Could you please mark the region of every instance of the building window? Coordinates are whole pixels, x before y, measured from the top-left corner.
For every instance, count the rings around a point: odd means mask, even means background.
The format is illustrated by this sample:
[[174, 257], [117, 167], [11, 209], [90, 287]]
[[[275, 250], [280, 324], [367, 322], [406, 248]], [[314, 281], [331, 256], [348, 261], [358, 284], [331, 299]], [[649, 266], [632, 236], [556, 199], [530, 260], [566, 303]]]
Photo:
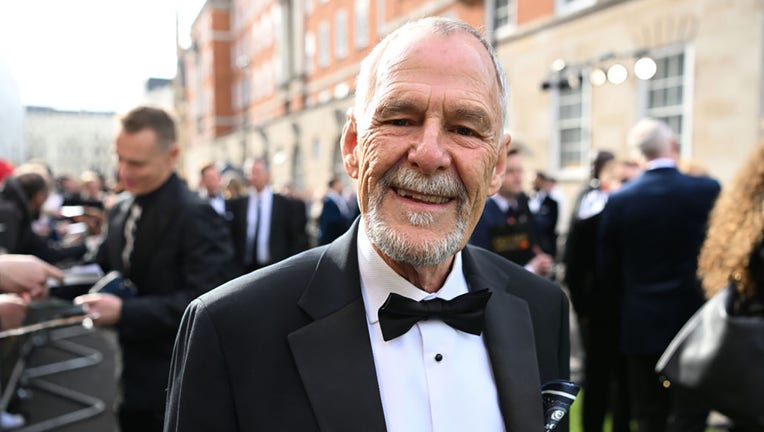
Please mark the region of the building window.
[[558, 14], [565, 14], [572, 13], [577, 11], [591, 6], [595, 4], [597, 0], [556, 0], [556, 10]]
[[320, 158], [322, 151], [320, 138], [316, 137], [314, 137], [311, 144], [312, 152], [312, 158], [313, 160], [317, 160]]
[[661, 120], [667, 123], [679, 139], [681, 155], [688, 156], [689, 148], [689, 138], [685, 132], [687, 128], [686, 120], [684, 115], [686, 97], [685, 93], [686, 69], [686, 56], [684, 51], [676, 52], [654, 58], [658, 67], [655, 76], [646, 82], [646, 105], [645, 116]]
[[330, 63], [330, 30], [329, 25], [326, 21], [322, 21], [319, 25], [318, 46], [318, 63], [320, 67], [328, 67]]
[[334, 39], [335, 57], [338, 59], [344, 59], [347, 55], [347, 12], [343, 9], [338, 9], [335, 15], [335, 35]]
[[354, 30], [354, 41], [356, 49], [361, 49], [367, 47], [369, 42], [368, 28], [369, 18], [369, 0], [356, 0], [354, 6], [354, 17], [355, 21]]
[[516, 0], [495, 0], [494, 31], [500, 32], [504, 29], [514, 27], [516, 23]]
[[585, 170], [587, 163], [588, 154], [590, 143], [589, 125], [590, 121], [589, 103], [590, 93], [587, 81], [580, 80], [580, 84], [569, 86], [566, 81], [555, 90], [552, 98], [556, 100], [554, 113], [555, 119], [555, 136], [553, 141], [556, 145], [556, 163], [552, 165], [564, 172], [576, 172]]
[[313, 32], [306, 32], [305, 37], [304, 45], [305, 65], [305, 72], [309, 74], [314, 71], [314, 63], [316, 51], [316, 38]]

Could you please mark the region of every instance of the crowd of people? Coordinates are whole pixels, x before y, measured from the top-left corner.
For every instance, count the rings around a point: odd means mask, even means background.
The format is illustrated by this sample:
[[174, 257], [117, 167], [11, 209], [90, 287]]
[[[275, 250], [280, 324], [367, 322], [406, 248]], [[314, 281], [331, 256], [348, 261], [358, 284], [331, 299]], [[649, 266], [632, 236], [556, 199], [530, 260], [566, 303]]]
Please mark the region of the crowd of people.
[[[761, 296], [762, 164], [749, 166], [741, 191], [719, 202], [706, 240], [708, 220], [721, 186], [705, 174], [680, 172], [677, 139], [665, 123], [649, 118], [635, 124], [628, 137], [629, 145], [641, 153], [643, 164], [617, 159], [612, 151], [601, 150], [593, 156], [590, 177], [577, 197], [563, 237], [557, 234], [563, 215], [554, 177], [542, 171], [533, 172], [532, 189], [526, 194], [523, 151], [504, 130], [507, 95], [505, 75], [490, 44], [476, 30], [454, 19], [428, 18], [406, 24], [382, 40], [361, 64], [353, 110], [348, 112], [340, 143], [346, 175], [358, 184], [352, 195], [337, 172], [332, 176], [317, 212], [304, 199], [274, 190], [266, 159], [249, 158], [238, 173], [211, 162], [199, 168], [199, 187], [189, 187], [174, 170], [180, 153], [173, 118], [160, 108], [139, 106], [122, 117], [115, 143], [119, 183], [108, 189], [98, 172], [56, 177], [43, 163], [25, 163], [6, 173], [0, 194], [0, 329], [22, 325], [28, 303], [47, 297], [50, 280], [62, 281], [67, 265], [92, 261], [105, 273], [117, 274], [117, 289], [79, 295], [74, 299], [98, 326], [116, 329], [122, 361], [118, 417], [121, 431], [313, 430], [532, 431], [545, 427], [540, 388], [545, 382], [570, 378], [569, 297], [585, 351], [583, 431], [602, 431], [607, 413], [611, 413], [614, 432], [637, 431], [704, 431], [709, 409], [683, 388], [663, 388], [653, 366], [678, 330], [704, 301], [697, 261], [702, 248], [700, 273], [710, 294], [733, 274], [746, 276], [751, 293]], [[743, 235], [738, 251], [719, 256], [726, 238]], [[754, 221], [750, 230], [733, 229], [745, 221]], [[750, 202], [737, 219], [739, 201]]]

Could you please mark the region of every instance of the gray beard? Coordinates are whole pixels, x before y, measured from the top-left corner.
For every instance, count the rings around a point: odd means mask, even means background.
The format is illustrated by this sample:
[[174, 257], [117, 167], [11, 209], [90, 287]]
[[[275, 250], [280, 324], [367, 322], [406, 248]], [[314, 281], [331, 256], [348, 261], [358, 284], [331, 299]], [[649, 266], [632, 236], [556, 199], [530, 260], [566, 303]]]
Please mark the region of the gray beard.
[[[430, 266], [442, 263], [459, 251], [467, 229], [466, 221], [469, 215], [463, 213], [467, 199], [466, 191], [462, 183], [443, 175], [437, 177], [425, 176], [413, 170], [397, 168], [386, 173], [380, 181], [379, 189], [382, 193], [372, 197], [369, 203], [369, 210], [366, 215], [367, 234], [371, 242], [393, 261], [406, 263], [416, 266]], [[457, 195], [457, 223], [453, 230], [435, 240], [418, 243], [403, 235], [388, 224], [379, 214], [385, 192], [394, 184], [400, 187], [433, 193], [439, 192], [444, 195]], [[407, 217], [411, 225], [426, 227], [434, 222], [433, 214], [426, 212], [408, 212]]]

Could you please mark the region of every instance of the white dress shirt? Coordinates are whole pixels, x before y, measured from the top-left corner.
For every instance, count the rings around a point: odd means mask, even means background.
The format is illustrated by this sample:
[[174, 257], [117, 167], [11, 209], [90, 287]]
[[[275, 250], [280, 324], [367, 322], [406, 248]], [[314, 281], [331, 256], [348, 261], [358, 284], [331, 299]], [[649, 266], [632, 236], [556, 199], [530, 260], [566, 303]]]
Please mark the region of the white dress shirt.
[[379, 324], [378, 311], [391, 291], [418, 301], [438, 297], [448, 300], [469, 291], [462, 270], [461, 251], [456, 255], [451, 272], [439, 292], [429, 294], [417, 288], [392, 270], [374, 250], [365, 232], [363, 220], [358, 235], [358, 256], [363, 297], [385, 420], [388, 432], [454, 432], [475, 431], [488, 432], [505, 430], [489, 358], [482, 335], [478, 336], [456, 330], [439, 320], [420, 321], [405, 334], [387, 342], [383, 340]]
[[495, 203], [503, 213], [506, 213], [510, 207], [517, 208], [517, 201], [518, 200], [514, 199], [510, 201], [501, 195], [497, 193], [490, 197]]
[[225, 216], [226, 209], [225, 208], [225, 200], [221, 194], [218, 194], [213, 196], [207, 197], [210, 204], [217, 213], [222, 216]]
[[[269, 235], [270, 231], [273, 196], [273, 192], [270, 186], [266, 186], [259, 194], [254, 188], [250, 188], [247, 215], [247, 245], [251, 245], [254, 238], [256, 225], [258, 230], [257, 245], [257, 263], [268, 263], [270, 258], [269, 249]], [[257, 206], [261, 206], [259, 213]]]

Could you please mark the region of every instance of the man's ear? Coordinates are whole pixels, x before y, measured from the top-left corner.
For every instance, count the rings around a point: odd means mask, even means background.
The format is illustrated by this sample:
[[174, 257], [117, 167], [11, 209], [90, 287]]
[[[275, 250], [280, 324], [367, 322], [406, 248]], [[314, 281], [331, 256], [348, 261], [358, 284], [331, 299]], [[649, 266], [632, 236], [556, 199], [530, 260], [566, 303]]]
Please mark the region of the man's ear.
[[506, 132], [500, 139], [497, 161], [493, 168], [489, 191], [489, 196], [494, 194], [498, 191], [502, 184], [506, 173], [506, 162], [507, 154], [511, 140], [511, 136]]
[[177, 144], [173, 144], [168, 151], [169, 156], [171, 161], [173, 165], [177, 162], [180, 152], [180, 148]]
[[357, 154], [358, 148], [358, 138], [357, 123], [351, 108], [347, 114], [341, 137], [341, 148], [344, 168], [349, 176], [354, 179], [358, 179], [358, 158]]

